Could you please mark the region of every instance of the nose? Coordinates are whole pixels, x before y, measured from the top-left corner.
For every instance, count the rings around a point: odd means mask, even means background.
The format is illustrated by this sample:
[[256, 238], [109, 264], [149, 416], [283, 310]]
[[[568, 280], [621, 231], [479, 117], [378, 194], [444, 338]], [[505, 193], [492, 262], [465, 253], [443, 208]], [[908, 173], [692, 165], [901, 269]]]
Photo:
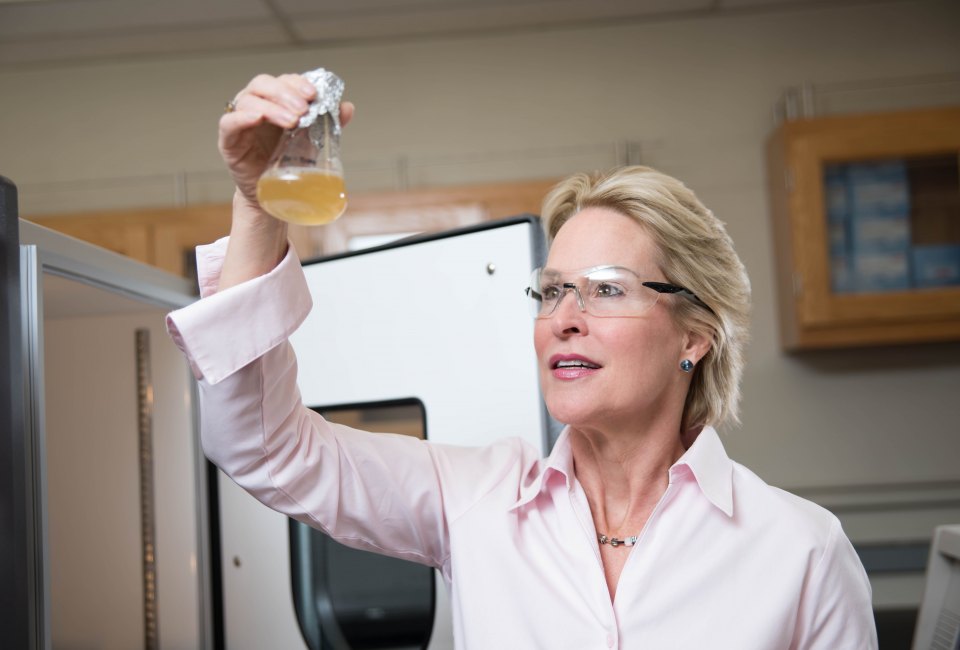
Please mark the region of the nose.
[[[580, 291], [574, 283], [563, 283], [564, 292], [557, 304], [550, 320], [555, 335], [561, 337], [573, 334], [585, 334], [587, 330], [585, 315], [586, 311]], [[565, 300], [567, 293], [574, 293], [576, 300]]]

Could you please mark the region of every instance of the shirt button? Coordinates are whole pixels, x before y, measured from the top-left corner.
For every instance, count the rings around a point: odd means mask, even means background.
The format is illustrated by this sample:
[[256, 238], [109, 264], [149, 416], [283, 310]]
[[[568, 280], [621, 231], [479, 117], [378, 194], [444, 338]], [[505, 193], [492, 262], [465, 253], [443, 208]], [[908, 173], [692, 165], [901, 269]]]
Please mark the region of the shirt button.
[[613, 635], [614, 634], [608, 634], [606, 639], [607, 643], [607, 647], [610, 648], [614, 647], [615, 639]]

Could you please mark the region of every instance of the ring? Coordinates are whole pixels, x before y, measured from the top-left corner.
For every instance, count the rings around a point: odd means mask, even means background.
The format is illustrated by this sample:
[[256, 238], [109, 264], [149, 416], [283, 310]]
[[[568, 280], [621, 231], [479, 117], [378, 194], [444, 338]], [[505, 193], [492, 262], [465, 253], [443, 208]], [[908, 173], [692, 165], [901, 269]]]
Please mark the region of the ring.
[[225, 106], [224, 113], [231, 113], [235, 111], [237, 107], [235, 98], [234, 100], [228, 101]]

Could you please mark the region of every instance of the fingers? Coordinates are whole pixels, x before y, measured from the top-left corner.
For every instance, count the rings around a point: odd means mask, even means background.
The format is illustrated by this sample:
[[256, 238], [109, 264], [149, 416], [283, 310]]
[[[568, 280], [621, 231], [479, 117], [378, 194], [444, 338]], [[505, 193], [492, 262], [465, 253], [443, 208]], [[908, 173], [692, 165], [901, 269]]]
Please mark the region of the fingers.
[[316, 97], [317, 91], [314, 85], [307, 80], [304, 76], [297, 74], [285, 74], [278, 77], [279, 80], [298, 92], [302, 97], [308, 101], [312, 100]]
[[247, 112], [261, 115], [265, 120], [283, 128], [292, 128], [298, 123], [300, 116], [306, 112], [307, 106], [304, 102], [302, 110], [291, 109], [288, 105], [279, 103], [254, 95], [242, 94], [236, 102], [237, 112]]
[[297, 74], [286, 74], [276, 77], [265, 74], [260, 74], [250, 81], [244, 90], [248, 92], [266, 97], [287, 95], [292, 99], [298, 99], [305, 102], [313, 99], [316, 95], [316, 88], [304, 77]]
[[234, 103], [238, 111], [248, 111], [261, 113], [267, 120], [285, 128], [291, 127], [307, 110], [307, 106], [317, 93], [317, 89], [300, 75], [289, 74], [278, 77], [263, 74], [255, 77], [238, 93]]
[[[309, 102], [316, 97], [316, 88], [299, 74], [286, 74], [278, 77], [262, 74], [254, 78], [234, 99], [235, 110], [220, 118], [221, 145], [227, 148], [235, 144], [245, 130], [258, 125], [264, 121], [285, 129], [293, 128], [307, 110]], [[340, 107], [340, 120], [342, 125], [346, 125], [352, 120], [356, 107], [350, 102], [343, 102]]]

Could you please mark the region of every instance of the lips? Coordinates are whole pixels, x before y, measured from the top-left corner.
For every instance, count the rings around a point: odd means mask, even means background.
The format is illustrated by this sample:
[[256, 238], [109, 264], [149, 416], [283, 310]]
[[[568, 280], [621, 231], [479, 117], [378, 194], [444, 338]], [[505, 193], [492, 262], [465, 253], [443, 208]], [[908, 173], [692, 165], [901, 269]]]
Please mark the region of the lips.
[[575, 379], [593, 374], [600, 370], [603, 366], [588, 358], [578, 355], [553, 355], [549, 361], [549, 366], [554, 377], [566, 380], [571, 379]]

